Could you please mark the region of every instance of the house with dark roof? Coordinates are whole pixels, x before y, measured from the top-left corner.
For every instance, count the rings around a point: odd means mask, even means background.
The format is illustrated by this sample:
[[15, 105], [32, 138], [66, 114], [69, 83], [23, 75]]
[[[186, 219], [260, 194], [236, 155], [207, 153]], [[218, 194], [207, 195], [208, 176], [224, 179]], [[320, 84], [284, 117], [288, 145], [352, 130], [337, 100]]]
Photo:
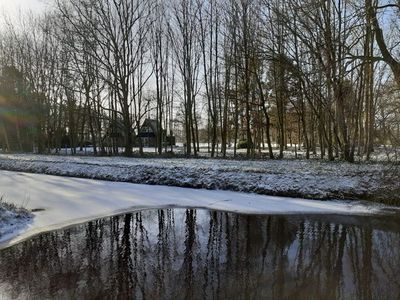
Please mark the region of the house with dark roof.
[[167, 132], [160, 126], [158, 121], [153, 119], [146, 119], [143, 123], [135, 140], [135, 144], [139, 143], [140, 138], [144, 147], [158, 147], [159, 128], [161, 128], [162, 141], [163, 145], [162, 146], [175, 146], [175, 136], [167, 136]]
[[[122, 119], [118, 118], [114, 120], [110, 120], [108, 124], [107, 125], [105, 132], [103, 136], [103, 144], [107, 145], [108, 146], [115, 145], [113, 146], [123, 147], [125, 144], [125, 132], [123, 123]], [[132, 131], [132, 138], [136, 137], [135, 136]]]

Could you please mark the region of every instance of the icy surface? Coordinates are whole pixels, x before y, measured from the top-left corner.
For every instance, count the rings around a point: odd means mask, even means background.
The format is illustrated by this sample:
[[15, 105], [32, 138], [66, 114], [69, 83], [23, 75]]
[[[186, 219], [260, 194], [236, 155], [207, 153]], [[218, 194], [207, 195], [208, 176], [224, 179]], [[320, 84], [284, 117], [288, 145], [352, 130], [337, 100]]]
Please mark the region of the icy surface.
[[394, 200], [392, 196], [400, 194], [400, 185], [398, 180], [389, 180], [387, 174], [390, 170], [390, 166], [379, 164], [353, 164], [341, 162], [325, 162], [313, 160], [255, 160], [247, 161], [208, 159], [150, 159], [115, 157], [82, 157], [18, 154], [7, 155], [0, 154], [0, 169], [58, 175], [100, 179], [104, 180], [185, 187], [239, 191], [270, 195], [322, 199]]
[[215, 191], [163, 186], [155, 186], [136, 184], [55, 176], [5, 171], [0, 171], [0, 192], [17, 206], [23, 204], [27, 209], [35, 211], [33, 220], [23, 233], [15, 232], [13, 238], [9, 235], [1, 240], [3, 246], [11, 245], [23, 240], [37, 233], [123, 212], [151, 208], [173, 207], [204, 208], [245, 213], [286, 214], [306, 213], [311, 214], [363, 214], [374, 213], [380, 210], [380, 206], [372, 206], [357, 202], [329, 201], [308, 200], [267, 196], [226, 191]]

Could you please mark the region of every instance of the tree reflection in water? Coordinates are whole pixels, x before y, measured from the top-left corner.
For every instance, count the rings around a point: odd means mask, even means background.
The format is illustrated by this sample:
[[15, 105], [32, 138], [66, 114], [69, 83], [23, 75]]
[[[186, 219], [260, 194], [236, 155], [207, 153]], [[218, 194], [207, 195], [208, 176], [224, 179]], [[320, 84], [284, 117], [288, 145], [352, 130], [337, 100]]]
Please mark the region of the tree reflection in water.
[[400, 294], [400, 223], [396, 216], [391, 220], [375, 217], [295, 216], [254, 216], [204, 210], [165, 209], [133, 213], [99, 220], [67, 229], [43, 234], [10, 248], [0, 251], [0, 297], [15, 298], [77, 298], [192, 299], [261, 299], [265, 298], [284, 299], [355, 299], [398, 299]]

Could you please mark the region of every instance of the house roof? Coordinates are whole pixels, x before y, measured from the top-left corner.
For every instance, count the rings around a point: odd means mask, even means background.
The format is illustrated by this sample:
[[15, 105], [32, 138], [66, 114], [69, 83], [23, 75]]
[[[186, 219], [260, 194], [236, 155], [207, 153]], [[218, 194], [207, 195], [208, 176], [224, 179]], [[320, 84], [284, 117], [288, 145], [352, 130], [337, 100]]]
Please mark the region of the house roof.
[[145, 119], [145, 120], [142, 125], [142, 127], [146, 126], [151, 127], [152, 131], [153, 131], [155, 135], [156, 134], [158, 133], [158, 126], [159, 122], [157, 120], [153, 119]]

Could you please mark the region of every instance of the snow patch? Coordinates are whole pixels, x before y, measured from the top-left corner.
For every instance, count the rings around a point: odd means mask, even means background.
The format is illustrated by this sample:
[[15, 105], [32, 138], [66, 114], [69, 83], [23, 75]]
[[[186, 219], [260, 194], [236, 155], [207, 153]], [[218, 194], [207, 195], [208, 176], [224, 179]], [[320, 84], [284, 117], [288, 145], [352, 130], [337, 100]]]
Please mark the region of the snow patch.
[[14, 236], [23, 231], [28, 225], [32, 220], [33, 215], [28, 211], [23, 208], [19, 208], [16, 206], [4, 201], [2, 197], [0, 200], [0, 241], [9, 239]]

